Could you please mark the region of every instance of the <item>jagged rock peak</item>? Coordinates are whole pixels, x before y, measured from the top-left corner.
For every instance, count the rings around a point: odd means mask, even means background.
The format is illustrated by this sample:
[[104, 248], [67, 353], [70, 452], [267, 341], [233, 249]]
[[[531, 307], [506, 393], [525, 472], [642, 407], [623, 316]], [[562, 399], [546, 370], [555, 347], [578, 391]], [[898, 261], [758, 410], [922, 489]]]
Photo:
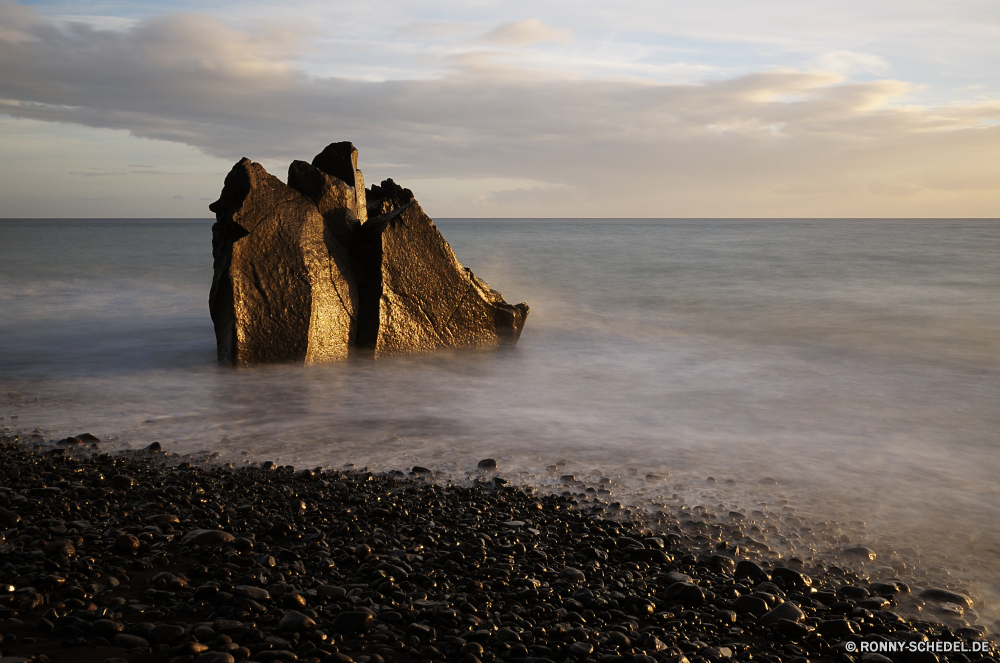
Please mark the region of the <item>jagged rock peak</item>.
[[349, 141], [329, 145], [309, 163], [295, 160], [289, 167], [288, 185], [267, 173], [261, 165], [244, 158], [228, 173], [220, 198], [209, 206], [218, 219], [213, 227], [214, 276], [209, 299], [220, 361], [232, 365], [278, 362], [315, 363], [342, 360], [355, 353], [375, 357], [450, 348], [516, 345], [529, 310], [526, 304], [511, 305], [459, 263], [447, 241], [417, 203], [411, 191], [388, 179], [366, 191], [362, 173], [357, 167], [358, 152]]
[[397, 184], [390, 178], [385, 180], [379, 185], [373, 185], [366, 194], [368, 202], [367, 208], [370, 218], [391, 212], [415, 200], [412, 191]]

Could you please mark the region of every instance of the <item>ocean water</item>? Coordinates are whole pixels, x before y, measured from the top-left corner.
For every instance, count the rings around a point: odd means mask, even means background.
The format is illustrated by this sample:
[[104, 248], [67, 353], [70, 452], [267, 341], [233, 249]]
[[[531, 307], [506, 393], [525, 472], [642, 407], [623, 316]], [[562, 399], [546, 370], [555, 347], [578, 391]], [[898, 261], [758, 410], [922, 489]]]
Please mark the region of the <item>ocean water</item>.
[[[478, 459], [494, 457], [507, 478], [580, 495], [589, 508], [641, 507], [710, 520], [736, 510], [758, 520], [774, 555], [861, 567], [871, 578], [898, 575], [915, 585], [948, 585], [973, 594], [977, 608], [963, 619], [997, 629], [1000, 580], [1000, 221], [984, 220], [450, 220], [437, 221], [461, 261], [513, 303], [526, 301], [532, 309], [519, 345], [511, 351], [466, 351], [309, 367], [271, 366], [239, 371], [217, 366], [207, 299], [211, 275], [211, 220], [0, 220], [0, 428], [51, 440], [86, 431], [107, 439], [105, 448], [140, 447], [157, 440], [170, 452], [217, 452], [216, 462], [274, 461], [299, 466], [358, 466], [383, 471], [423, 465], [458, 481], [474, 477]], [[853, 562], [842, 551], [861, 544], [879, 553], [875, 562]]]

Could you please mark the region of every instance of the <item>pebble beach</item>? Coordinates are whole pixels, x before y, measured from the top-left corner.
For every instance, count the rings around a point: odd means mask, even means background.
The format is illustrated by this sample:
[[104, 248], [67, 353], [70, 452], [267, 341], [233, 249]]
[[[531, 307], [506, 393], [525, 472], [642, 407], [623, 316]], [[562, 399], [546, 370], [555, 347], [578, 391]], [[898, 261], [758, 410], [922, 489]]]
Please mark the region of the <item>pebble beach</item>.
[[[720, 663], [732, 662], [959, 663], [997, 661], [996, 635], [960, 617], [974, 612], [974, 597], [947, 587], [912, 587], [905, 577], [874, 578], [834, 559], [825, 565], [760, 553], [751, 514], [736, 513], [685, 520], [660, 512], [610, 508], [576, 491], [517, 485], [489, 458], [474, 477], [443, 478], [420, 466], [387, 472], [279, 466], [271, 462], [225, 465], [176, 454], [156, 443], [140, 450], [102, 452], [97, 436], [83, 434], [42, 443], [5, 435], [0, 443], [0, 662], [215, 663], [287, 661], [380, 663], [384, 661]], [[874, 553], [860, 547], [846, 552], [858, 558]]]

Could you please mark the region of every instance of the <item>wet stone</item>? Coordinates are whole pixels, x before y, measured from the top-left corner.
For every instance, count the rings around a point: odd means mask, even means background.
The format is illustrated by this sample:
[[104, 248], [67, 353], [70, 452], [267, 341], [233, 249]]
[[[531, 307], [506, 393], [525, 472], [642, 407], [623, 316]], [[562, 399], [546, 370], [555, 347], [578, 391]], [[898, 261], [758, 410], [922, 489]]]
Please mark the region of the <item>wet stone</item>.
[[149, 637], [154, 640], [168, 643], [175, 642], [186, 635], [187, 629], [178, 625], [162, 624], [153, 628], [149, 633]]
[[50, 558], [67, 557], [73, 557], [76, 553], [76, 549], [70, 541], [61, 539], [52, 541], [45, 545], [44, 550], [45, 556]]
[[509, 628], [503, 627], [496, 632], [495, 637], [501, 642], [520, 642], [521, 639], [518, 633]]
[[149, 646], [149, 642], [144, 638], [138, 636], [122, 633], [120, 633], [115, 636], [113, 643], [117, 646], [130, 649], [137, 648], [144, 648]]
[[325, 599], [340, 600], [346, 597], [347, 591], [341, 587], [330, 585], [322, 585], [317, 588], [316, 592], [319, 597]]
[[333, 628], [336, 632], [346, 634], [353, 634], [366, 633], [371, 627], [374, 619], [373, 614], [369, 611], [350, 611], [339, 614], [334, 620]]
[[481, 470], [496, 470], [498, 466], [495, 459], [488, 458], [478, 461], [477, 468]]
[[138, 538], [131, 534], [123, 534], [115, 539], [114, 548], [117, 553], [121, 555], [134, 555], [139, 549], [141, 544]]
[[181, 543], [185, 545], [210, 546], [226, 544], [235, 540], [235, 537], [230, 533], [220, 530], [201, 529], [192, 531], [187, 534], [182, 538]]
[[258, 587], [243, 585], [233, 587], [233, 595], [237, 597], [244, 598], [259, 602], [266, 602], [271, 600], [270, 593], [265, 589]]
[[719, 554], [710, 555], [709, 561], [709, 565], [713, 568], [725, 574], [731, 574], [735, 571], [736, 563], [734, 559], [728, 556]]
[[269, 651], [262, 651], [256, 654], [255, 658], [262, 663], [274, 662], [285, 663], [290, 663], [298, 660], [298, 656], [293, 651], [287, 650], [273, 650]]
[[869, 592], [881, 596], [888, 597], [892, 597], [898, 594], [908, 594], [910, 590], [909, 586], [898, 580], [889, 580], [891, 581], [876, 582], [869, 585]]
[[892, 660], [886, 656], [875, 652], [865, 652], [861, 657], [862, 663], [892, 663]]
[[233, 655], [225, 652], [206, 652], [201, 654], [194, 659], [194, 663], [236, 663], [236, 660]]
[[742, 595], [733, 604], [733, 610], [740, 615], [751, 614], [759, 617], [765, 614], [768, 610], [768, 605], [762, 598], [748, 595]]
[[846, 556], [863, 559], [868, 561], [872, 561], [876, 559], [877, 555], [875, 551], [869, 548], [861, 546], [844, 549], [842, 553]]
[[680, 602], [687, 606], [695, 607], [704, 603], [705, 597], [704, 591], [696, 585], [685, 582], [676, 582], [668, 587], [663, 594], [663, 600], [669, 603], [673, 601]]
[[1, 525], [7, 528], [12, 528], [17, 526], [21, 519], [21, 518], [17, 513], [0, 507], [0, 525]]
[[316, 622], [312, 618], [300, 612], [293, 610], [289, 610], [284, 613], [278, 625], [279, 630], [286, 631], [306, 631], [311, 630], [316, 627]]
[[792, 569], [779, 567], [772, 570], [771, 575], [773, 580], [783, 582], [788, 587], [796, 588], [800, 589], [808, 587], [812, 585], [812, 580], [807, 576]]
[[756, 581], [764, 581], [768, 579], [767, 575], [755, 562], [748, 560], [742, 560], [736, 564], [733, 575], [735, 579], [747, 578]]
[[970, 608], [974, 606], [971, 598], [963, 594], [949, 590], [938, 588], [927, 588], [918, 595], [923, 598], [935, 601], [957, 604]]
[[171, 653], [175, 656], [194, 656], [206, 652], [211, 648], [207, 645], [190, 640], [179, 644]]
[[800, 608], [790, 601], [786, 601], [777, 605], [769, 611], [759, 618], [759, 623], [765, 626], [777, 623], [779, 620], [784, 619], [795, 622], [799, 622], [804, 621], [805, 615]]
[[804, 624], [787, 619], [781, 618], [775, 624], [775, 629], [784, 636], [793, 640], [798, 640], [808, 635], [812, 629]]
[[816, 627], [817, 633], [823, 637], [829, 638], [833, 637], [842, 638], [858, 633], [857, 626], [854, 622], [842, 619], [828, 620], [820, 621]]
[[121, 622], [109, 619], [98, 619], [91, 623], [91, 631], [96, 635], [106, 637], [111, 637], [124, 631], [124, 626]]

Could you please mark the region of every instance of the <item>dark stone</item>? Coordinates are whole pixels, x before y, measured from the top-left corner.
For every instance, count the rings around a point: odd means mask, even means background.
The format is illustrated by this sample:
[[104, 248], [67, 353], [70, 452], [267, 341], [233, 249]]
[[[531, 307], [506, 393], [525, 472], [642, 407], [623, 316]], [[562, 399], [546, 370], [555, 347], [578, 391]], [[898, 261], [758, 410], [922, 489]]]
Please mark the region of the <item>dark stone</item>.
[[129, 649], [149, 646], [148, 641], [144, 638], [138, 636], [122, 633], [118, 633], [114, 639], [114, 643], [116, 646]]
[[903, 663], [939, 663], [939, 658], [933, 651], [910, 651], [909, 649], [905, 649], [897, 656], [897, 660]]
[[91, 623], [91, 630], [95, 635], [107, 637], [112, 637], [115, 635], [124, 631], [124, 625], [120, 622], [109, 619], [98, 619]]
[[776, 568], [771, 571], [772, 578], [776, 581], [780, 580], [788, 587], [800, 589], [812, 586], [812, 580], [807, 576], [797, 571], [786, 568]]
[[353, 659], [347, 655], [340, 652], [336, 652], [326, 656], [323, 660], [323, 663], [353, 663]]
[[875, 560], [877, 556], [876, 552], [869, 548], [861, 546], [848, 548], [843, 551], [844, 554], [850, 556], [863, 559], [870, 561]]
[[501, 642], [506, 642], [508, 643], [521, 641], [519, 634], [511, 629], [506, 627], [502, 627], [496, 632], [495, 637]]
[[224, 652], [206, 652], [201, 654], [196, 658], [194, 659], [194, 663], [235, 663], [236, 659], [230, 653]]
[[478, 657], [483, 655], [484, 650], [481, 644], [473, 642], [470, 642], [463, 645], [460, 650], [460, 653], [464, 655], [468, 655], [470, 654]]
[[663, 594], [662, 599], [668, 603], [675, 601], [682, 603], [687, 606], [694, 607], [701, 605], [705, 599], [704, 591], [699, 587], [691, 583], [685, 582], [676, 582], [668, 587]]
[[341, 600], [345, 598], [347, 594], [347, 591], [341, 587], [330, 585], [322, 585], [317, 588], [317, 595], [321, 598], [337, 600]]
[[293, 651], [287, 650], [271, 650], [269, 651], [262, 651], [255, 654], [255, 659], [263, 663], [268, 663], [272, 661], [275, 661], [283, 663], [287, 662], [290, 663], [298, 660], [298, 656]]
[[116, 552], [122, 555], [134, 555], [138, 550], [140, 546], [140, 541], [136, 536], [129, 534], [123, 534], [115, 539], [114, 548]]
[[[295, 610], [287, 610], [284, 614], [279, 622], [278, 627], [280, 631], [292, 631], [299, 632], [311, 630], [317, 625], [314, 620], [308, 616]], [[371, 620], [369, 619], [369, 625]]]
[[845, 585], [837, 589], [839, 594], [850, 599], [855, 599], [855, 600], [868, 598], [870, 594], [869, 590], [865, 588], [849, 585]]
[[897, 594], [906, 594], [910, 592], [909, 586], [905, 583], [899, 580], [890, 580], [888, 581], [871, 583], [868, 588], [871, 593], [881, 596], [887, 597], [891, 597]]
[[477, 469], [489, 470], [493, 470], [497, 469], [497, 461], [494, 459], [484, 459], [479, 461], [477, 465]]
[[689, 575], [675, 571], [671, 571], [659, 577], [663, 579], [665, 586], [680, 582], [683, 583], [693, 583], [693, 579]]
[[949, 590], [937, 588], [928, 588], [921, 592], [919, 596], [935, 601], [952, 603], [960, 605], [964, 607], [973, 608], [973, 602], [971, 598], [963, 594]]
[[189, 656], [193, 657], [197, 655], [208, 651], [210, 648], [209, 646], [192, 640], [188, 640], [180, 644], [173, 649], [172, 654], [175, 656]]
[[0, 524], [7, 528], [14, 528], [21, 520], [20, 516], [13, 512], [3, 508], [0, 508]]
[[727, 555], [717, 554], [712, 554], [709, 559], [709, 566], [716, 570], [728, 575], [734, 573], [736, 564], [735, 560]]
[[246, 598], [259, 602], [264, 602], [272, 600], [268, 590], [258, 587], [241, 585], [233, 588], [232, 592], [235, 597]]
[[780, 634], [789, 639], [796, 640], [805, 637], [811, 632], [811, 628], [803, 624], [787, 619], [779, 619], [775, 624], [775, 628]]
[[759, 617], [768, 612], [768, 605], [763, 599], [755, 596], [745, 595], [737, 598], [732, 607], [739, 614], [752, 614]]
[[765, 626], [778, 623], [779, 620], [786, 619], [790, 621], [797, 622], [804, 621], [805, 615], [800, 608], [790, 601], [786, 601], [777, 605], [769, 611], [759, 618], [759, 623]]
[[878, 611], [889, 605], [890, 601], [883, 597], [878, 596], [862, 600], [858, 603], [858, 607], [864, 609]]
[[193, 530], [187, 534], [182, 538], [181, 543], [185, 545], [194, 545], [203, 546], [220, 545], [234, 541], [235, 537], [230, 533], [220, 530]]
[[373, 614], [369, 611], [352, 611], [339, 614], [335, 619], [333, 623], [333, 629], [339, 633], [350, 634], [366, 633], [371, 627], [373, 622]]
[[629, 556], [632, 561], [640, 561], [657, 565], [663, 565], [671, 563], [673, 560], [668, 554], [661, 550], [651, 549], [637, 549], [629, 550]]
[[133, 488], [136, 484], [134, 477], [119, 474], [111, 477], [112, 486], [119, 489], [127, 490]]
[[817, 633], [824, 638], [829, 638], [833, 637], [842, 638], [858, 633], [855, 623], [844, 619], [836, 619], [834, 620], [824, 620], [819, 622], [816, 626]]
[[733, 574], [736, 579], [748, 578], [756, 582], [762, 582], [770, 579], [760, 566], [749, 560], [742, 560], [737, 563]]
[[149, 637], [154, 640], [169, 643], [175, 642], [187, 634], [187, 629], [178, 625], [166, 624], [162, 624], [153, 628], [149, 633]]
[[46, 544], [44, 548], [44, 553], [48, 558], [71, 557], [76, 554], [76, 549], [70, 541], [66, 540], [55, 540]]

